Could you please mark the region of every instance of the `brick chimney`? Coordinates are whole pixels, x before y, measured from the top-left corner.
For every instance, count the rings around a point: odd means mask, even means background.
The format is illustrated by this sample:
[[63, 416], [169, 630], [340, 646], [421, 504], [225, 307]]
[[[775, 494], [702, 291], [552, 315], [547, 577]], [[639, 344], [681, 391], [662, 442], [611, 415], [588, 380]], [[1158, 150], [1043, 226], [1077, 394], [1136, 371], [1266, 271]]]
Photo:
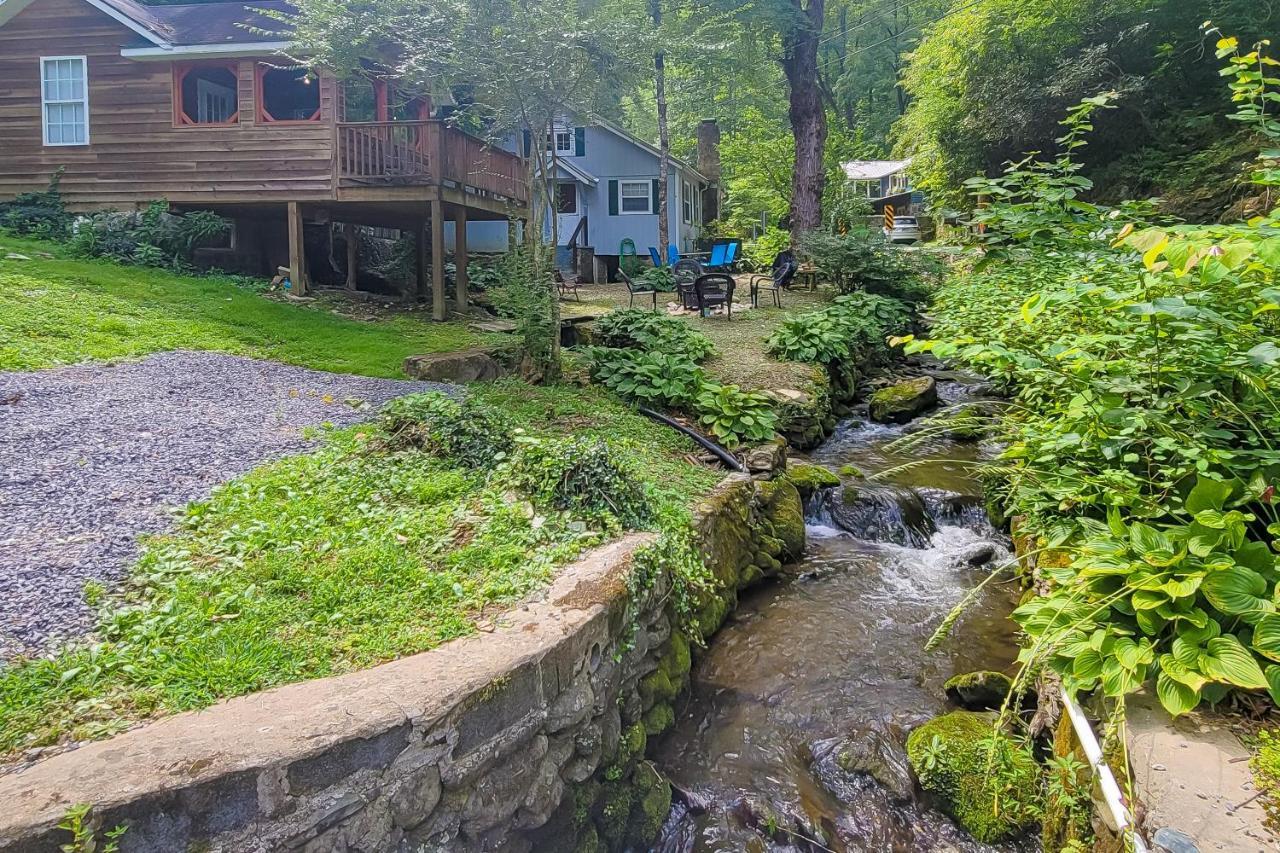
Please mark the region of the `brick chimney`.
[[709, 179], [709, 185], [703, 194], [703, 223], [718, 219], [722, 200], [720, 146], [721, 134], [717, 119], [713, 118], [702, 118], [697, 129], [697, 170]]

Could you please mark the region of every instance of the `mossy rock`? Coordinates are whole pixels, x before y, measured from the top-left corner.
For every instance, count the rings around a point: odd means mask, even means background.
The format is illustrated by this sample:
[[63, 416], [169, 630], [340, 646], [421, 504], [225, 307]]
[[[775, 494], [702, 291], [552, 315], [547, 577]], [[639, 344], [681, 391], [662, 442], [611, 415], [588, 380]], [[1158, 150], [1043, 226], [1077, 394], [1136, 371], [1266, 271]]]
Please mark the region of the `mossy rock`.
[[843, 477], [847, 477], [857, 479], [861, 479], [865, 476], [861, 470], [852, 464], [846, 464], [840, 468], [839, 474]]
[[671, 704], [663, 702], [655, 705], [643, 715], [642, 722], [646, 735], [650, 737], [656, 736], [664, 732], [673, 726], [675, 721], [674, 710]]
[[955, 675], [944, 683], [944, 689], [950, 701], [968, 710], [980, 711], [985, 710], [998, 710], [1003, 704], [1012, 687], [1012, 680], [1001, 672], [983, 670]]
[[787, 477], [797, 488], [802, 498], [806, 500], [814, 493], [823, 488], [840, 486], [840, 478], [826, 468], [818, 465], [799, 463], [789, 464]]
[[773, 527], [773, 535], [784, 543], [783, 549], [777, 556], [778, 561], [785, 564], [797, 561], [803, 556], [806, 538], [803, 500], [796, 485], [787, 478], [781, 478], [774, 483], [772, 499], [764, 510], [764, 514]]
[[738, 589], [743, 590], [748, 589], [762, 582], [765, 578], [765, 571], [754, 564], [747, 567], [741, 574], [739, 580]]
[[629, 845], [634, 849], [647, 849], [657, 837], [671, 809], [672, 788], [669, 782], [657, 775], [657, 771], [643, 765], [636, 770], [636, 781], [647, 775], [652, 778], [653, 782], [644, 793], [637, 797], [633, 805], [626, 838]]
[[632, 781], [627, 775], [622, 778], [606, 782], [603, 786], [600, 798], [597, 802], [597, 815], [596, 824], [600, 836], [609, 849], [616, 849], [621, 847], [626, 837], [634, 796]]
[[697, 614], [697, 628], [703, 638], [709, 638], [718, 630], [726, 617], [730, 608], [728, 598], [717, 595], [713, 595]]
[[1062, 851], [1074, 842], [1084, 845], [1085, 849], [1093, 849], [1092, 811], [1090, 798], [1092, 777], [1083, 748], [1079, 743], [1068, 715], [1063, 713], [1055, 730], [1053, 753], [1055, 758], [1070, 756], [1075, 758], [1077, 769], [1074, 773], [1060, 768], [1048, 770], [1056, 777], [1057, 786], [1076, 798], [1073, 803], [1070, 797], [1046, 796], [1041, 836], [1043, 849], [1047, 851]]
[[692, 659], [691, 646], [686, 636], [680, 630], [673, 630], [667, 644], [667, 650], [659, 664], [661, 670], [665, 672], [672, 683], [680, 686], [691, 669]]
[[874, 392], [869, 399], [869, 415], [872, 420], [883, 423], [906, 423], [918, 415], [936, 405], [938, 401], [936, 383], [934, 379], [928, 376], [901, 382]]
[[574, 828], [580, 832], [585, 832], [585, 827], [592, 826], [593, 835], [592, 813], [595, 804], [601, 793], [601, 783], [592, 777], [573, 788], [573, 800], [574, 804], [573, 821]]
[[573, 853], [606, 853], [607, 848], [602, 841], [594, 824], [589, 824], [580, 831], [576, 843], [572, 849]]
[[642, 702], [647, 705], [659, 702], [669, 701], [675, 698], [679, 690], [678, 682], [673, 683], [667, 672], [660, 665], [658, 669], [641, 679], [637, 686]]
[[647, 736], [643, 724], [638, 722], [623, 730], [619, 743], [618, 752], [615, 758], [615, 763], [625, 764], [636, 758], [642, 757], [647, 747]]
[[996, 731], [994, 715], [967, 711], [955, 711], [933, 719], [912, 731], [907, 740], [908, 758], [923, 788], [942, 810], [979, 841], [993, 843], [1019, 836], [1036, 825], [1040, 817], [1037, 796], [1040, 786], [1039, 768], [1031, 756], [1005, 735]]

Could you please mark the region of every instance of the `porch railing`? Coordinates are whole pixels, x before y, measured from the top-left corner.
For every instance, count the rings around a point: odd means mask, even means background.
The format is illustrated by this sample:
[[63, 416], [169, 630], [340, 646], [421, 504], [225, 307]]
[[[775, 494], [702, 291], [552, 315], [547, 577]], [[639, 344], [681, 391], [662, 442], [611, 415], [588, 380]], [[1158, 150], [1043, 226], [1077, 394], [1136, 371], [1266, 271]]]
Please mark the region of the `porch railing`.
[[337, 161], [339, 178], [361, 182], [387, 184], [452, 182], [462, 187], [499, 195], [525, 204], [530, 199], [523, 161], [519, 156], [488, 144], [439, 120], [384, 122], [342, 122], [337, 124]]

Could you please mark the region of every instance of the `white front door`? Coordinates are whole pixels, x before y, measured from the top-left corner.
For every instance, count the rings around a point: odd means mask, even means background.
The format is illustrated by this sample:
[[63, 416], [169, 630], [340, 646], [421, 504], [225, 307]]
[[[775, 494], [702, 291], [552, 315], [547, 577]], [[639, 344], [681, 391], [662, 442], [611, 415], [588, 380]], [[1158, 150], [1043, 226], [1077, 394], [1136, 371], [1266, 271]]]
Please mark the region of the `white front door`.
[[[568, 245], [580, 223], [583, 212], [580, 186], [577, 182], [566, 181], [556, 183], [557, 224], [559, 245]], [[579, 236], [578, 245], [583, 246], [584, 242]]]

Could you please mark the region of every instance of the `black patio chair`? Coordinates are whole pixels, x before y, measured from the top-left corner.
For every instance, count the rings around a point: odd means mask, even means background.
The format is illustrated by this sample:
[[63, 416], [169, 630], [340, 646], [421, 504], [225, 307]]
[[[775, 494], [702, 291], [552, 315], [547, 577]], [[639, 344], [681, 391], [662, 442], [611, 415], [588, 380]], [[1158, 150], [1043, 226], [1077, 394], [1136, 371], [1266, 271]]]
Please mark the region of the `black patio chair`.
[[705, 273], [703, 266], [699, 261], [691, 258], [687, 258], [677, 261], [672, 267], [672, 271], [677, 281], [692, 283], [698, 277]]
[[736, 283], [733, 277], [724, 273], [709, 273], [698, 277], [694, 283], [694, 290], [699, 310], [703, 317], [708, 316], [711, 309], [719, 305], [725, 305], [727, 319], [731, 320], [733, 299]]
[[627, 286], [629, 293], [629, 307], [633, 307], [636, 296], [650, 296], [653, 310], [657, 312], [657, 290], [647, 283], [638, 283], [631, 278], [625, 271], [619, 268], [618, 275]]
[[752, 306], [758, 308], [760, 289], [771, 292], [776, 307], [781, 308], [781, 291], [788, 288], [796, 276], [799, 266], [792, 252], [786, 249], [775, 257], [769, 274], [758, 274], [751, 276], [749, 282]]

